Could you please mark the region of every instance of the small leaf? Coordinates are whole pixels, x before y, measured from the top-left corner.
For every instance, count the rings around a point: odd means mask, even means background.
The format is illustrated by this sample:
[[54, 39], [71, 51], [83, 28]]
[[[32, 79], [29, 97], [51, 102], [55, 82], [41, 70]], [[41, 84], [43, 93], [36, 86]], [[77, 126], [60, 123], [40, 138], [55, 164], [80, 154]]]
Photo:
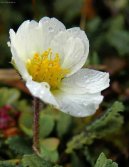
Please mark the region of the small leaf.
[[23, 166], [24, 167], [52, 167], [52, 164], [49, 162], [33, 154], [31, 155], [24, 155], [22, 160]]
[[17, 99], [18, 101], [19, 96], [20, 98], [20, 93], [17, 89], [13, 89], [12, 87], [12, 89], [6, 88], [1, 88], [0, 91], [0, 100], [1, 98], [0, 102], [0, 106], [4, 106], [5, 104], [8, 105], [6, 104], [11, 104], [15, 102]]
[[59, 156], [57, 149], [59, 144], [59, 140], [56, 138], [47, 138], [49, 139], [45, 139], [40, 142], [40, 147], [41, 155], [43, 158], [52, 162], [56, 162], [58, 160]]
[[14, 104], [19, 111], [22, 112], [32, 112], [32, 107], [28, 104], [26, 100], [18, 100], [18, 101], [14, 103], [16, 104]]
[[128, 35], [129, 37], [129, 32], [122, 30], [120, 31], [114, 31], [107, 34], [107, 39], [110, 45], [111, 45], [117, 50], [120, 55], [124, 55], [129, 53], [129, 46], [128, 48], [129, 44], [129, 40]]
[[119, 113], [122, 112], [124, 109], [124, 107], [122, 103], [120, 102], [115, 102], [103, 115], [94, 121], [90, 124], [86, 126], [85, 130], [79, 134], [73, 137], [73, 139], [67, 143], [67, 147], [66, 151], [67, 153], [71, 153], [74, 149], [79, 149], [83, 147], [83, 145], [88, 145], [92, 144], [95, 139], [100, 139], [105, 137], [110, 134], [115, 133], [120, 129], [123, 123], [123, 116]]
[[33, 112], [29, 112], [25, 111], [26, 112], [22, 112], [19, 119], [19, 125], [21, 129], [22, 129], [24, 133], [31, 137], [33, 136], [33, 128], [32, 130], [33, 126], [32, 128], [33, 122]]
[[121, 30], [124, 28], [124, 15], [120, 14], [118, 15], [114, 18], [113, 16], [110, 20], [109, 18], [109, 31], [112, 32], [110, 31], [114, 31], [118, 30], [116, 31]]
[[27, 140], [25, 140], [25, 138], [19, 136], [15, 136], [15, 137], [8, 138], [6, 141], [6, 144], [8, 144], [10, 149], [14, 151], [16, 153], [20, 154], [20, 155], [32, 153], [31, 143]]
[[0, 161], [0, 167], [21, 167], [17, 164], [19, 164], [20, 160], [16, 159], [12, 159], [14, 160], [8, 160]]
[[93, 133], [97, 133], [97, 138], [107, 135], [107, 133], [110, 133], [115, 132], [120, 128], [123, 123], [123, 118], [120, 114], [120, 112], [123, 112], [124, 108], [123, 104], [121, 102], [117, 102], [117, 100], [103, 115], [91, 124], [90, 125], [86, 127], [86, 131], [93, 132]]
[[[39, 125], [40, 123], [40, 127], [39, 131], [40, 129], [39, 135], [41, 139], [49, 135], [52, 131], [54, 127], [55, 122], [53, 117], [51, 115], [45, 114], [42, 112], [40, 114], [40, 118]], [[33, 136], [33, 112], [25, 111], [26, 112], [22, 112], [19, 120], [19, 124], [20, 128], [24, 131], [24, 133], [31, 137]]]
[[50, 161], [51, 162], [57, 162], [59, 158], [59, 155], [57, 150], [52, 151], [44, 150], [46, 149], [42, 150], [41, 156], [46, 160]]
[[94, 167], [118, 167], [118, 164], [109, 159], [107, 159], [105, 155], [103, 154], [105, 153], [101, 153], [98, 159], [97, 160], [97, 161]]
[[96, 17], [92, 19], [87, 23], [87, 27], [89, 31], [89, 32], [94, 33], [99, 27], [101, 23], [101, 19], [98, 17]]
[[58, 138], [49, 138], [45, 139], [41, 141], [41, 145], [45, 147], [46, 148], [51, 151], [56, 150], [58, 146], [60, 141], [59, 140]]
[[50, 115], [45, 114], [42, 112], [41, 111], [40, 118], [40, 137], [41, 139], [49, 135], [52, 131], [54, 127], [55, 123], [54, 118]]
[[66, 133], [70, 126], [71, 122], [72, 119], [70, 115], [65, 114], [61, 112], [60, 111], [60, 115], [58, 119], [57, 126], [57, 132], [59, 136], [60, 137], [61, 137]]

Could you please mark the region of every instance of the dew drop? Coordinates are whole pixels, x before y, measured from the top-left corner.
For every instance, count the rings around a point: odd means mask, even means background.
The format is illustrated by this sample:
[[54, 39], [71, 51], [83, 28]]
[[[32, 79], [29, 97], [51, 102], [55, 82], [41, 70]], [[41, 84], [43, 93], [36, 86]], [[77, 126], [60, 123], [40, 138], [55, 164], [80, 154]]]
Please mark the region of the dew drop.
[[49, 27], [49, 31], [52, 32], [55, 30], [51, 27]]

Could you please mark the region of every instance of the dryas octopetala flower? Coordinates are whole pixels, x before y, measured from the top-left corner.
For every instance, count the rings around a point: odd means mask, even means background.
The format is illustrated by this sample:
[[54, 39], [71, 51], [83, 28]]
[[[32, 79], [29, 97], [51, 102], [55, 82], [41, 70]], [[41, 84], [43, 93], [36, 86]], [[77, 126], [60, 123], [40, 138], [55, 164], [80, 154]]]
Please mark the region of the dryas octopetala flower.
[[89, 42], [86, 35], [84, 31], [77, 27], [76, 28], [66, 29], [64, 25], [59, 21], [54, 18], [43, 17], [38, 23], [35, 21], [30, 21], [28, 20], [22, 23], [16, 33], [11, 29], [10, 32], [10, 42], [8, 42], [9, 47], [10, 46], [12, 54], [12, 61], [26, 83], [27, 88], [28, 88], [32, 95], [40, 99], [46, 103], [53, 105], [60, 110], [64, 112], [74, 116], [81, 117], [91, 115], [95, 112], [99, 105], [102, 101], [103, 97], [101, 94], [101, 91], [109, 86], [109, 74], [105, 72], [101, 72], [94, 70], [81, 68], [86, 61], [88, 55], [89, 49]]

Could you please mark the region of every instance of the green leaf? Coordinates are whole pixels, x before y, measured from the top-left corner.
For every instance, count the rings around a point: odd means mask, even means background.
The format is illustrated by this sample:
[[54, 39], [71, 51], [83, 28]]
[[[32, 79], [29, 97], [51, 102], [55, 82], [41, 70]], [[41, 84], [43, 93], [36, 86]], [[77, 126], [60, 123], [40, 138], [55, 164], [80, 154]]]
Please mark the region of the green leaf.
[[41, 155], [44, 159], [49, 161], [52, 162], [57, 162], [58, 158], [59, 160], [59, 155], [57, 150], [51, 151], [50, 151], [43, 149]]
[[129, 53], [129, 46], [128, 48], [129, 44], [129, 37], [128, 39], [129, 35], [129, 32], [128, 32], [124, 30], [119, 30], [121, 31], [117, 31], [109, 32], [107, 35], [107, 39], [110, 45], [112, 46], [117, 50], [120, 55], [124, 55]]
[[15, 107], [19, 110], [17, 111], [24, 112], [32, 112], [32, 107], [28, 104], [26, 100], [20, 100], [16, 102], [15, 102], [14, 106], [15, 104]]
[[102, 21], [101, 20], [99, 17], [96, 17], [92, 19], [87, 23], [87, 27], [90, 33], [94, 33], [99, 27]]
[[13, 165], [9, 163], [3, 162], [1, 164], [0, 162], [0, 167], [16, 167], [16, 165]]
[[8, 160], [0, 161], [0, 167], [20, 167], [22, 166], [18, 165], [20, 161], [21, 160], [15, 159], [13, 160]]
[[37, 156], [33, 154], [31, 155], [24, 155], [22, 160], [23, 166], [24, 167], [52, 167], [52, 164], [49, 162], [45, 160], [44, 159]]
[[41, 111], [40, 118], [40, 137], [41, 139], [48, 136], [52, 131], [54, 127], [55, 123], [54, 118], [50, 115], [45, 114], [42, 112]]
[[97, 161], [94, 167], [118, 167], [118, 164], [109, 159], [107, 159], [105, 155], [103, 154], [105, 153], [101, 153], [98, 159], [97, 160]]
[[83, 146], [85, 144], [89, 145], [90, 144], [93, 142], [94, 136], [93, 137], [90, 133], [90, 135], [86, 134], [83, 132], [82, 132], [79, 134], [74, 136], [67, 144], [66, 153], [70, 153], [73, 152], [74, 149], [81, 149]]
[[12, 89], [6, 88], [1, 88], [0, 91], [0, 100], [1, 98], [0, 102], [0, 106], [3, 106], [7, 104], [13, 104], [17, 99], [18, 101], [19, 96], [20, 98], [20, 93], [17, 89], [13, 89], [12, 87]]
[[[39, 135], [41, 139], [47, 136], [51, 133], [53, 129], [55, 124], [55, 120], [54, 119], [51, 115], [45, 114], [44, 115], [43, 110], [40, 114], [40, 118], [39, 125], [40, 123]], [[22, 112], [19, 120], [19, 124], [20, 128], [24, 131], [24, 133], [31, 137], [33, 136], [33, 112], [29, 112], [25, 111], [26, 112]]]
[[124, 19], [125, 19], [123, 15], [120, 14], [118, 15], [117, 16], [110, 19], [109, 22], [109, 31], [112, 32], [110, 31], [115, 31], [118, 30], [116, 31], [121, 30], [124, 28], [124, 21], [125, 23]]
[[14, 151], [16, 153], [21, 155], [25, 154], [29, 154], [33, 152], [31, 147], [32, 147], [30, 142], [24, 138], [19, 136], [15, 136], [15, 137], [8, 138], [6, 141], [6, 144], [8, 144], [10, 149]]
[[40, 144], [42, 144], [40, 145], [47, 149], [51, 151], [56, 150], [58, 148], [59, 142], [60, 142], [58, 138], [45, 138], [47, 139], [43, 139]]
[[32, 128], [33, 122], [33, 112], [32, 112], [24, 111], [26, 112], [22, 112], [19, 119], [19, 125], [21, 129], [24, 133], [30, 137], [34, 136], [33, 135], [33, 126]]
[[58, 160], [59, 156], [57, 149], [59, 144], [59, 139], [55, 138], [47, 138], [49, 139], [45, 139], [41, 141], [40, 142], [40, 146], [41, 156], [46, 160], [48, 160], [52, 162], [56, 162]]
[[119, 113], [122, 112], [124, 109], [124, 107], [122, 103], [120, 102], [115, 102], [101, 117], [97, 119], [87, 126], [86, 127], [84, 131], [77, 135], [72, 138], [72, 140], [67, 143], [67, 147], [66, 151], [67, 153], [71, 153], [74, 149], [79, 149], [83, 147], [83, 145], [88, 145], [92, 144], [95, 139], [98, 139], [103, 138], [110, 134], [115, 133], [120, 129], [123, 123], [123, 116]]
[[61, 112], [60, 111], [60, 115], [57, 122], [57, 132], [60, 138], [61, 137], [68, 131], [68, 130], [70, 126], [71, 122], [72, 119], [70, 115], [65, 114]]
[[91, 133], [96, 133], [98, 139], [99, 138], [100, 138], [108, 134], [108, 133], [112, 133], [117, 131], [121, 126], [123, 123], [123, 118], [121, 114], [120, 116], [120, 112], [124, 111], [124, 107], [122, 103], [120, 102], [115, 102], [105, 113], [104, 115], [103, 115], [98, 119], [88, 126], [86, 127], [86, 131], [89, 131]]

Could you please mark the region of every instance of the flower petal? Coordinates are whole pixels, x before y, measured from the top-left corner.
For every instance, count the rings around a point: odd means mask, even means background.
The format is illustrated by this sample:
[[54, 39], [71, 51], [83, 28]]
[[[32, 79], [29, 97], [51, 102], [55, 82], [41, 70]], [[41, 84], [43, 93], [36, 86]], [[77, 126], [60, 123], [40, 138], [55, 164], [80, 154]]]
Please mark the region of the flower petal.
[[66, 92], [62, 92], [64, 91], [60, 92], [56, 94], [55, 93], [55, 97], [59, 105], [59, 109], [65, 113], [69, 114], [76, 117], [82, 117], [89, 116], [95, 113], [98, 108], [100, 103], [102, 102], [103, 98], [100, 93], [91, 94], [87, 94], [77, 95], [75, 97], [75, 94], [69, 94]]
[[31, 57], [35, 52], [41, 53], [50, 47], [50, 42], [57, 33], [64, 30], [65, 28], [65, 27], [61, 22], [54, 18], [51, 18], [45, 17], [39, 21], [39, 23], [33, 20], [32, 21], [26, 20], [28, 21], [23, 22], [19, 28], [16, 33], [11, 29], [10, 31], [10, 35], [11, 45], [12, 45], [16, 48], [20, 58], [25, 61], [26, 59]]
[[55, 106], [57, 109], [58, 105], [56, 100], [50, 91], [50, 85], [49, 87], [48, 83], [44, 82], [40, 83], [30, 80], [27, 80], [26, 85], [30, 92], [33, 96], [38, 98], [43, 101], [43, 102], [48, 103]]
[[88, 57], [89, 49], [89, 42], [85, 32], [78, 27], [74, 27], [74, 28], [67, 29], [68, 33], [72, 35], [73, 37], [77, 37], [81, 39], [83, 42], [85, 46], [85, 53]]
[[61, 58], [61, 65], [63, 68], [67, 68], [70, 69], [70, 74], [69, 72], [68, 76], [71, 75], [79, 70], [84, 64], [87, 58], [89, 50], [89, 42], [86, 35], [83, 31], [78, 28], [72, 28], [65, 31], [58, 33], [53, 39], [50, 46], [55, 53], [58, 52]]
[[43, 50], [48, 50], [46, 49], [50, 48], [50, 44], [51, 40], [55, 37], [54, 36], [60, 32], [65, 30], [66, 29], [63, 23], [62, 23], [58, 20], [56, 18], [52, 18], [44, 17], [39, 21], [39, 28], [40, 26], [42, 30], [42, 34], [41, 38], [43, 38], [43, 42], [42, 47], [45, 49]]
[[18, 56], [18, 55], [14, 47], [12, 45], [11, 47], [11, 51], [13, 56], [12, 57], [12, 64], [14, 60], [14, 66], [16, 66], [16, 68], [21, 75], [24, 80], [31, 79], [31, 77], [27, 71], [26, 66], [25, 68], [25, 63], [21, 60], [20, 59]]
[[78, 94], [93, 93], [97, 93], [103, 90], [108, 87], [109, 87], [109, 74], [105, 72], [95, 71], [97, 70], [86, 69], [82, 68], [84, 69], [81, 69], [76, 73], [69, 77], [65, 78], [62, 80], [62, 84], [60, 88], [62, 90], [67, 92], [72, 93], [74, 89], [74, 94]]

